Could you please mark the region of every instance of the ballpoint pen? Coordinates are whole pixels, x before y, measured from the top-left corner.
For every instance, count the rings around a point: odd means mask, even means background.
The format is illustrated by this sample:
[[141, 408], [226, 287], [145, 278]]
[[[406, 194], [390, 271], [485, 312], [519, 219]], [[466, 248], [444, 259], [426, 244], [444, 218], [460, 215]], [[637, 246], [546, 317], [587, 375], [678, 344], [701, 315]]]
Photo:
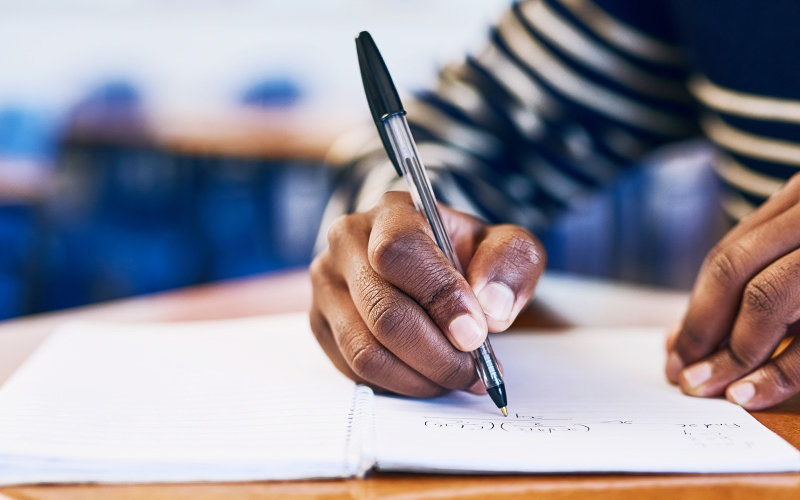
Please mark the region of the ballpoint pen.
[[[429, 222], [437, 244], [456, 270], [463, 275], [463, 270], [444, 227], [436, 202], [432, 187], [419, 156], [405, 116], [405, 111], [384, 61], [369, 32], [363, 31], [355, 38], [361, 75], [367, 100], [374, 120], [384, 146], [398, 174], [405, 179], [416, 208]], [[488, 338], [479, 348], [471, 352], [478, 375], [492, 400], [506, 417], [507, 415], [507, 398], [504, 383], [491, 345]]]

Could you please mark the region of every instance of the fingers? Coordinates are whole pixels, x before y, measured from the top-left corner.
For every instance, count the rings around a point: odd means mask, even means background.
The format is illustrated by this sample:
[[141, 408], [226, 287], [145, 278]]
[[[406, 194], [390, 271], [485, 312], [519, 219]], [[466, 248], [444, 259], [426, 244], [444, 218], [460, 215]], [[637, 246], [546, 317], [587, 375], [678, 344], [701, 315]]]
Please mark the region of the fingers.
[[359, 378], [350, 368], [339, 351], [328, 324], [320, 312], [319, 307], [313, 304], [309, 317], [310, 325], [315, 337], [325, 353], [339, 371], [352, 380], [358, 383], [365, 383], [365, 381]]
[[[320, 345], [338, 369], [354, 380], [401, 394], [422, 397], [435, 396], [451, 388], [485, 393], [478, 379], [470, 353], [484, 342], [490, 324], [495, 331], [505, 329], [527, 302], [544, 265], [544, 255], [538, 242], [526, 231], [512, 226], [488, 227], [473, 217], [442, 207], [443, 220], [461, 261], [467, 265], [469, 281], [454, 268], [436, 244], [427, 221], [416, 210], [408, 193], [386, 193], [379, 205], [368, 212], [348, 215], [338, 220], [329, 231], [329, 248], [313, 261], [310, 269], [314, 294], [310, 323]], [[474, 290], [481, 292], [481, 304]]]
[[678, 378], [684, 392], [700, 396], [714, 396], [723, 393], [729, 384], [760, 366], [767, 361], [787, 332], [787, 326], [800, 319], [800, 286], [794, 278], [800, 271], [800, 249], [779, 259], [755, 276], [746, 286], [743, 293], [740, 307], [727, 345], [706, 359], [687, 367]]
[[700, 396], [715, 396], [725, 393], [728, 399], [750, 409], [759, 409], [774, 405], [800, 392], [800, 347], [794, 343], [775, 357], [775, 351], [786, 335], [800, 331], [800, 284], [795, 284], [800, 268], [800, 236], [794, 229], [800, 216], [800, 176], [795, 176], [757, 211], [745, 219], [720, 242], [705, 261], [692, 294], [687, 313], [676, 335], [670, 335], [667, 341], [668, 359], [666, 369], [669, 379], [678, 382], [685, 393]]
[[[317, 278], [314, 284], [315, 302], [333, 329], [332, 337], [336, 340], [335, 348], [353, 373], [373, 384], [404, 394], [424, 395], [419, 388], [410, 387], [413, 378], [404, 370], [387, 375], [396, 383], [392, 386], [383, 385], [383, 378], [376, 378], [374, 374], [362, 373], [354, 365], [355, 360], [350, 357], [359, 354], [362, 359], [358, 361], [365, 364], [371, 356], [386, 357], [385, 350], [418, 375], [434, 383], [439, 393], [447, 389], [467, 389], [475, 382], [477, 375], [470, 355], [455, 349], [424, 310], [411, 298], [381, 277], [370, 265], [367, 255], [367, 249], [371, 219], [365, 214], [343, 218], [336, 223], [329, 233], [330, 249], [325, 255], [316, 259], [312, 265], [312, 276], [333, 276], [337, 278]], [[350, 337], [359, 336], [368, 331], [375, 350], [364, 355], [349, 348]], [[350, 322], [357, 322], [357, 327], [350, 332], [344, 327]]]
[[380, 276], [413, 299], [424, 310], [447, 337], [453, 345], [463, 351], [473, 351], [484, 342], [488, 331], [486, 320], [479, 303], [468, 282], [450, 263], [432, 238], [428, 223], [416, 210], [407, 194], [392, 193], [393, 201], [404, 200], [393, 204], [392, 209], [378, 212], [369, 238], [368, 257], [370, 265]]
[[726, 394], [727, 399], [744, 407], [749, 410], [757, 410], [769, 407], [784, 401], [800, 392], [800, 344], [794, 340], [785, 351], [759, 369], [728, 387]]
[[703, 265], [691, 296], [689, 307], [667, 362], [667, 377], [675, 383], [682, 369], [714, 352], [731, 331], [745, 293], [745, 285], [771, 262], [791, 251], [800, 244], [800, 234], [795, 229], [800, 212], [800, 205], [795, 205], [779, 214], [767, 223], [763, 223], [745, 232], [741, 232], [734, 238], [727, 238], [710, 253]]
[[340, 246], [341, 252], [336, 256], [348, 286], [351, 299], [361, 318], [377, 341], [419, 373], [441, 386], [450, 389], [467, 389], [474, 383], [477, 376], [471, 356], [455, 348], [446, 338], [424, 309], [403, 291], [391, 284], [368, 265], [366, 243], [353, 238], [348, 242], [342, 242]]
[[354, 374], [369, 385], [404, 395], [416, 397], [434, 397], [445, 392], [444, 388], [436, 384], [411, 368], [391, 352], [376, 339], [364, 323], [353, 304], [347, 300], [349, 295], [344, 289], [333, 290], [333, 298], [337, 304], [336, 321], [331, 324], [332, 335], [342, 356]]
[[520, 227], [509, 225], [502, 225], [489, 227], [478, 245], [466, 271], [467, 280], [471, 284], [484, 313], [490, 331], [497, 332], [507, 329], [529, 300], [540, 277], [544, 270], [546, 259], [545, 253], [539, 241], [528, 232]]
[[[310, 274], [313, 292], [312, 305], [309, 315], [309, 321], [312, 332], [325, 353], [337, 369], [346, 376], [358, 383], [365, 383], [365, 381], [359, 378], [350, 368], [348, 364], [343, 358], [334, 338], [328, 322], [325, 318], [323, 311], [330, 309], [331, 291], [336, 288], [344, 286], [343, 281], [335, 279], [336, 275], [330, 265], [330, 259], [323, 255], [313, 260], [310, 267]], [[332, 307], [337, 308], [334, 303]]]
[[410, 368], [379, 343], [363, 322], [354, 306], [346, 285], [335, 265], [335, 260], [328, 254], [324, 254], [312, 261], [311, 272], [313, 291], [313, 302], [310, 318], [311, 327], [320, 345], [337, 368], [343, 373], [355, 381], [369, 385], [378, 390], [388, 390], [401, 394], [418, 397], [429, 397], [441, 394], [446, 390]]

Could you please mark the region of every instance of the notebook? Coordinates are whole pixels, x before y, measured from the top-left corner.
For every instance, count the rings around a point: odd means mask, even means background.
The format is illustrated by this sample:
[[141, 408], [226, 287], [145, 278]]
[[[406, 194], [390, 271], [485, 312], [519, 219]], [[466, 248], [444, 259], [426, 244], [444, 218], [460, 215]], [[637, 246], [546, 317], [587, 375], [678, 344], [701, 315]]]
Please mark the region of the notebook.
[[800, 453], [737, 406], [720, 399], [700, 399], [684, 396], [663, 378], [663, 332], [645, 329], [574, 329], [556, 333], [522, 332], [494, 335], [493, 345], [505, 368], [510, 414], [505, 419], [486, 397], [456, 392], [429, 401], [376, 394], [338, 374], [317, 345], [303, 314], [224, 321], [162, 324], [73, 323], [62, 327], [47, 340], [0, 390], [0, 484], [80, 482], [177, 482], [359, 477], [374, 469], [460, 473], [651, 472], [756, 472], [800, 470]]

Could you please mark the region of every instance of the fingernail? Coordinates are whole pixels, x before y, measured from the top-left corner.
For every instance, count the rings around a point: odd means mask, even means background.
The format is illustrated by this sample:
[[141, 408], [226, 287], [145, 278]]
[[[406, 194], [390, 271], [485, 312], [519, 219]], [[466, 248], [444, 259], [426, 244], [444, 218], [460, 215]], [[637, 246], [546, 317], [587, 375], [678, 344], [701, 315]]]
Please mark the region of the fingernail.
[[710, 362], [702, 362], [685, 369], [682, 373], [683, 377], [691, 388], [695, 388], [706, 382], [711, 376], [712, 371]]
[[469, 351], [473, 350], [479, 347], [486, 332], [479, 325], [474, 318], [468, 314], [464, 314], [455, 318], [449, 325], [449, 331], [453, 339], [462, 350]]
[[668, 355], [666, 366], [666, 372], [668, 379], [672, 381], [676, 381], [684, 367], [683, 362], [680, 357], [676, 352], [673, 352]]
[[728, 389], [728, 394], [738, 405], [743, 405], [751, 400], [755, 393], [755, 387], [753, 383], [748, 381], [741, 382], [731, 385]]
[[491, 282], [484, 287], [479, 293], [477, 297], [484, 313], [496, 320], [504, 322], [510, 319], [515, 297], [513, 292], [507, 285], [496, 282]]

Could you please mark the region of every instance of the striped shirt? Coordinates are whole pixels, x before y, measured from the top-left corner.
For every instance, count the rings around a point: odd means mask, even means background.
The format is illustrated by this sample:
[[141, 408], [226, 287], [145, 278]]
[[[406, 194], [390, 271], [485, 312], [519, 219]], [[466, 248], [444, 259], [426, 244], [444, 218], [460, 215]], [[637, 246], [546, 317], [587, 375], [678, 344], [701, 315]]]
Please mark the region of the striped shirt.
[[[800, 167], [800, 66], [797, 59], [800, 36], [800, 3], [795, 0], [746, 1], [740, 0], [528, 0], [515, 3], [490, 30], [484, 48], [441, 70], [436, 87], [420, 92], [407, 105], [408, 119], [440, 200], [490, 222], [513, 222], [536, 232], [544, 230], [553, 217], [607, 184], [649, 152], [665, 144], [703, 135], [719, 148], [715, 169], [724, 184], [723, 209], [735, 222], [756, 208]], [[370, 208], [387, 189], [403, 189], [373, 129], [372, 138], [349, 153], [350, 158], [326, 211], [321, 235], [336, 215]]]

